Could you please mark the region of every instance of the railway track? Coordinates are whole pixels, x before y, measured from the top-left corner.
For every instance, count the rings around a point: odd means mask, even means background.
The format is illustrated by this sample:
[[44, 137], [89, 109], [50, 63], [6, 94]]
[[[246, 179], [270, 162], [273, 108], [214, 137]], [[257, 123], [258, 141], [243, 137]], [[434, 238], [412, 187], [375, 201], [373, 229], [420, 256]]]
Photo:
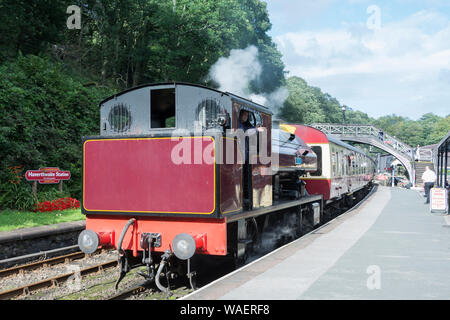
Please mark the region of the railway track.
[[30, 294], [32, 292], [45, 288], [55, 287], [60, 285], [64, 283], [70, 279], [73, 279], [78, 276], [81, 277], [90, 274], [98, 272], [102, 272], [103, 270], [115, 267], [119, 264], [117, 260], [111, 260], [109, 261], [92, 266], [84, 268], [79, 271], [75, 271], [56, 276], [40, 281], [28, 284], [12, 289], [0, 292], [0, 300], [9, 299], [21, 296]]
[[140, 294], [148, 290], [151, 283], [145, 282], [144, 283], [136, 285], [129, 289], [125, 290], [106, 299], [107, 300], [122, 300], [137, 294]]
[[80, 251], [78, 252], [72, 253], [52, 258], [23, 265], [13, 267], [6, 269], [0, 270], [0, 278], [17, 274], [22, 274], [26, 271], [29, 271], [44, 267], [52, 266], [53, 265], [63, 263], [68, 263], [72, 261], [85, 258], [87, 255]]

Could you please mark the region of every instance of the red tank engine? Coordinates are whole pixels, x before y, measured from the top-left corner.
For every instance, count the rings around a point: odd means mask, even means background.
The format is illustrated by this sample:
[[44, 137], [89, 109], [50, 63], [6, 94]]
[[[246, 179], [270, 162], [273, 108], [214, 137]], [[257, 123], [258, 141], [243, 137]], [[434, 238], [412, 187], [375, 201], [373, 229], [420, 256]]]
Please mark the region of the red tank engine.
[[[271, 223], [278, 220], [290, 207], [292, 215], [299, 217], [294, 224], [298, 229], [302, 214], [319, 214], [322, 196], [311, 196], [299, 201], [305, 194], [304, 185], [299, 177], [317, 169], [317, 155], [299, 137], [277, 126], [272, 127], [272, 113], [268, 108], [232, 94], [196, 85], [180, 83], [165, 83], [141, 86], [116, 94], [100, 103], [100, 136], [83, 137], [83, 185], [82, 211], [86, 216], [86, 230], [79, 235], [79, 246], [84, 252], [91, 253], [101, 246], [117, 247], [120, 256], [121, 278], [134, 266], [147, 265], [148, 273], [145, 277], [158, 281], [161, 270], [171, 264], [172, 259], [187, 261], [195, 254], [242, 257], [260, 233]], [[240, 113], [244, 110], [248, 112], [250, 131], [239, 130]]]

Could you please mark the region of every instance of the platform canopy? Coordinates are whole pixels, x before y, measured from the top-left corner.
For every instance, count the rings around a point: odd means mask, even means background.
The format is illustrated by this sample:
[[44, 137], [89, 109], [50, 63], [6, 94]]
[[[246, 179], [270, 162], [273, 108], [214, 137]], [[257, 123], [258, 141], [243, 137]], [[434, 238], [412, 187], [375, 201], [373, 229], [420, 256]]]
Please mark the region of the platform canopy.
[[445, 137], [437, 144], [434, 150], [435, 160], [434, 158], [435, 167], [437, 168], [436, 172], [437, 176], [437, 185], [440, 187], [449, 187], [447, 171], [448, 165], [448, 158], [450, 151], [450, 130]]

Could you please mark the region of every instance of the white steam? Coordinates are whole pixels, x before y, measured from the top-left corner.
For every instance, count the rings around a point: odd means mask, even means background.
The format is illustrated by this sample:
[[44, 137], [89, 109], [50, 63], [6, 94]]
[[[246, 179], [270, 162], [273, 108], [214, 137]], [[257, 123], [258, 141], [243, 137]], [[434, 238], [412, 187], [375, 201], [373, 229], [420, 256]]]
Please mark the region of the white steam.
[[289, 94], [288, 89], [285, 87], [280, 87], [274, 91], [270, 93], [264, 93], [261, 95], [251, 94], [249, 98], [253, 101], [255, 102], [271, 108], [273, 113], [277, 115], [285, 100], [288, 98]]
[[211, 68], [209, 74], [210, 78], [219, 84], [219, 91], [227, 91], [237, 95], [248, 97], [250, 93], [248, 87], [249, 82], [258, 78], [262, 71], [262, 68], [258, 60], [258, 49], [253, 45], [243, 49], [232, 49], [228, 58], [221, 57]]
[[226, 91], [246, 98], [272, 109], [275, 116], [289, 94], [287, 88], [281, 87], [270, 93], [252, 94], [249, 89], [249, 83], [254, 80], [258, 79], [262, 71], [262, 67], [258, 59], [258, 49], [252, 45], [244, 49], [234, 49], [230, 51], [230, 56], [226, 58], [224, 57], [219, 58], [215, 64], [211, 68], [209, 72], [209, 78], [218, 84], [220, 91]]

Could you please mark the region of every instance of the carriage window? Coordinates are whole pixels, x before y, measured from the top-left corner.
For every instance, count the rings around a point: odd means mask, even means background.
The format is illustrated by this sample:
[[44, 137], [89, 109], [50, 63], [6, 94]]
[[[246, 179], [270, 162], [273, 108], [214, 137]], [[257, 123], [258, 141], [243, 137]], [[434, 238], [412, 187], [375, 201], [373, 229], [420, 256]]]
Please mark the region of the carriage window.
[[350, 157], [347, 153], [344, 157], [345, 159], [344, 168], [344, 172], [345, 170], [344, 175], [346, 175], [347, 176], [350, 172], [350, 168], [349, 164], [350, 160], [349, 161]]
[[351, 162], [352, 160], [351, 166], [352, 164], [351, 174], [355, 174], [356, 172], [355, 168], [356, 166], [355, 154], [353, 152], [351, 156], [350, 155]]
[[332, 175], [334, 178], [337, 174], [337, 169], [336, 169], [337, 167], [336, 152], [332, 152], [331, 159], [332, 157]]
[[151, 90], [151, 128], [166, 128], [175, 127], [175, 89], [173, 88], [171, 89], [167, 89]]
[[361, 174], [361, 161], [359, 153], [357, 159], [357, 161], [358, 159], [357, 164], [358, 169], [357, 174]]
[[311, 146], [312, 149], [317, 156], [317, 171], [313, 173], [311, 173], [311, 176], [321, 176], [322, 174], [322, 148], [319, 146]]

